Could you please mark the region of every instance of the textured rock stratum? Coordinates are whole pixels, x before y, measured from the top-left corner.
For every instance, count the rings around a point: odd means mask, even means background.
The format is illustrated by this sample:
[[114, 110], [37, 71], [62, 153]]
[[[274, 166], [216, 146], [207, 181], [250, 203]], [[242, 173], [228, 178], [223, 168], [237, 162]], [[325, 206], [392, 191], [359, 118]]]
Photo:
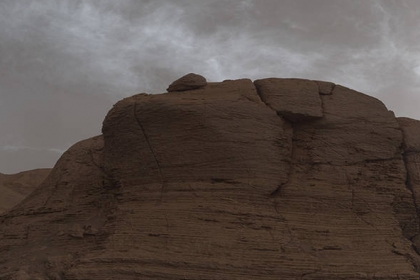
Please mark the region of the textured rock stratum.
[[16, 205], [21, 201], [39, 185], [47, 176], [52, 169], [45, 168], [43, 169], [38, 169], [26, 171], [15, 174], [0, 174], [0, 214]]
[[102, 135], [76, 143], [62, 156], [46, 180], [17, 206], [0, 216], [0, 279], [297, 279], [420, 279], [420, 238], [419, 225], [420, 177], [420, 122], [405, 118], [397, 118], [377, 99], [333, 83], [298, 79], [269, 79], [254, 81], [246, 79], [209, 83], [194, 89], [154, 95], [138, 94], [120, 101], [110, 110], [103, 123]]

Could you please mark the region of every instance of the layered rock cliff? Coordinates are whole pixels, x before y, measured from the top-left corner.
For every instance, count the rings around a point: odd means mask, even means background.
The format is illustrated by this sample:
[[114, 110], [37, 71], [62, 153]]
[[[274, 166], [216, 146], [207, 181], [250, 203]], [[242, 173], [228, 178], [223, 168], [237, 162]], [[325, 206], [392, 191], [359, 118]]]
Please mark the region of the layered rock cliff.
[[0, 279], [420, 279], [419, 197], [420, 193], [420, 122], [405, 118], [397, 118], [377, 99], [333, 83], [298, 79], [229, 80], [219, 83], [207, 83], [204, 78], [191, 75], [170, 85], [166, 94], [140, 94], [121, 100], [110, 110], [103, 123], [102, 135], [76, 143], [62, 156], [47, 179], [21, 203], [0, 217]]
[[0, 174], [0, 214], [7, 210], [11, 208], [21, 201], [30, 193], [46, 178], [49, 173], [51, 169], [47, 168], [42, 169], [28, 170], [29, 171], [20, 172], [16, 174]]

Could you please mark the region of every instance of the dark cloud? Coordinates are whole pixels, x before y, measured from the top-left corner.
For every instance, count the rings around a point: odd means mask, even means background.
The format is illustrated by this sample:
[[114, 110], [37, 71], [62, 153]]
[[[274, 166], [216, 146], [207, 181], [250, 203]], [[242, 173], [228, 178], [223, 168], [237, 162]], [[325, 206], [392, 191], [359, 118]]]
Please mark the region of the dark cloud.
[[387, 1], [375, 0], [366, 1], [306, 0], [208, 0], [204, 1], [172, 0], [139, 1], [135, 0], [59, 0], [27, 1], [2, 0], [0, 4], [0, 103], [0, 172], [16, 172], [23, 169], [52, 166], [57, 157], [74, 142], [100, 133], [102, 119], [114, 102], [123, 97], [140, 92], [163, 93], [169, 83], [186, 73], [196, 72], [213, 81], [246, 77], [253, 79], [265, 77], [298, 77], [333, 81], [377, 97], [400, 116], [407, 116], [420, 119], [419, 105], [420, 45], [420, 3], [416, 0]]

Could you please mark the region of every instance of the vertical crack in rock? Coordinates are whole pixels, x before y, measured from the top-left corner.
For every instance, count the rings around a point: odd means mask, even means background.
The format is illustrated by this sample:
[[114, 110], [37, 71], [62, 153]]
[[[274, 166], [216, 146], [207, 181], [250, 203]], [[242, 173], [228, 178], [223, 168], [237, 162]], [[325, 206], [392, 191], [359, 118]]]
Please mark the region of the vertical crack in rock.
[[50, 193], [48, 197], [44, 203], [42, 207], [43, 208], [47, 207], [47, 206], [52, 198], [53, 198], [54, 195], [57, 191], [59, 187], [60, 186], [56, 183], [53, 189], [50, 190]]
[[414, 204], [418, 218], [420, 219], [420, 215], [419, 217], [420, 211], [415, 194], [414, 193], [413, 187], [411, 181], [411, 176], [409, 170], [407, 166], [408, 165], [408, 161], [407, 156], [409, 153], [404, 151], [402, 154], [404, 165], [406, 173], [406, 178], [405, 185], [407, 189], [411, 192]]
[[336, 85], [335, 83], [332, 87], [331, 93], [333, 94], [336, 87]]
[[[402, 151], [404, 152], [402, 153], [404, 165], [406, 172], [406, 178], [405, 185], [407, 189], [411, 192], [412, 198], [417, 216], [417, 222], [419, 222], [420, 220], [420, 211], [416, 197], [415, 193], [414, 192], [413, 186], [411, 182], [411, 175], [408, 166], [408, 160], [407, 156], [409, 152]], [[420, 254], [420, 245], [418, 241], [420, 234], [418, 231], [417, 235], [411, 238], [410, 239], [413, 245], [414, 250], [419, 256]], [[420, 267], [415, 267], [419, 270], [420, 268]]]
[[93, 154], [92, 149], [91, 147], [88, 151], [89, 157], [91, 162], [100, 172], [102, 177], [100, 183], [104, 189], [114, 189], [116, 186], [117, 188], [121, 186], [121, 183], [117, 180], [113, 179], [115, 178], [105, 170], [104, 166], [96, 162], [94, 158], [94, 152]]
[[[419, 227], [420, 215], [420, 210], [418, 198], [418, 180], [420, 172], [418, 166], [420, 166], [418, 162], [419, 157], [418, 152], [420, 144], [420, 140], [418, 131], [419, 127], [419, 122], [408, 118], [397, 118], [397, 121], [401, 130], [403, 139], [401, 147], [401, 152], [405, 168], [406, 176], [405, 186], [411, 192], [414, 208], [417, 227], [413, 229], [415, 230], [409, 238], [416, 253], [420, 256], [420, 231]], [[420, 264], [417, 264], [417, 270], [420, 270]]]
[[264, 104], [269, 108], [272, 110], [278, 115], [277, 112], [271, 105], [267, 104], [266, 100], [265, 99], [260, 92], [258, 88], [258, 87], [255, 86], [255, 83], [254, 86], [258, 96], [263, 104]]
[[331, 82], [317, 80], [313, 80], [313, 82], [315, 82], [317, 84], [318, 90], [319, 95], [329, 95], [333, 94], [334, 90], [336, 86], [336, 84]]
[[[291, 136], [291, 149], [290, 156], [289, 169], [288, 171], [286, 180], [279, 185], [279, 186], [269, 195], [273, 197], [281, 194], [281, 190], [290, 183], [290, 179], [293, 173], [294, 169], [295, 159], [296, 155], [296, 151], [294, 135], [294, 131], [293, 124], [285, 120], [284, 120], [286, 123], [290, 125], [292, 131]], [[281, 116], [278, 117], [282, 118]]]
[[140, 120], [137, 115], [137, 103], [134, 103], [133, 110], [134, 117], [140, 128], [145, 138], [147, 144], [155, 161], [156, 165], [158, 169], [159, 174], [161, 181], [162, 188], [161, 189], [161, 199], [162, 201], [163, 194], [165, 187], [165, 180], [163, 174], [162, 169], [154, 151], [152, 147], [148, 136]]
[[109, 177], [109, 176], [105, 170], [104, 167], [97, 163], [94, 158], [92, 150], [90, 150], [92, 149], [88, 150], [88, 152], [91, 162], [103, 175], [104, 176]]
[[[321, 95], [319, 84], [318, 86], [320, 97], [321, 103], [321, 107], [323, 115], [325, 115], [324, 100], [322, 94]], [[336, 86], [335, 83], [332, 87], [331, 92], [332, 95]]]
[[[373, 224], [375, 223], [370, 222], [362, 216], [367, 213], [366, 212], [364, 213], [357, 209], [356, 204], [356, 200], [355, 195], [356, 197], [356, 191], [352, 186], [352, 184], [348, 173], [345, 169], [345, 174], [347, 183], [347, 187], [349, 191], [351, 191], [350, 209], [355, 216], [361, 221], [370, 226], [379, 232], [379, 229]], [[372, 212], [371, 207], [368, 202], [361, 198], [358, 198], [359, 201], [361, 201], [367, 206], [368, 212]]]
[[[270, 196], [273, 197], [279, 195], [283, 187], [287, 185], [289, 183], [291, 175], [293, 171], [294, 163], [295, 150], [294, 131], [293, 123], [290, 122], [286, 120], [280, 115], [278, 113], [275, 109], [268, 104], [266, 102], [255, 83], [253, 83], [254, 85], [255, 90], [262, 103], [275, 112], [277, 116], [285, 122], [285, 124], [289, 125], [292, 132], [291, 135], [291, 148], [290, 157], [289, 168], [286, 180], [283, 182], [281, 182], [275, 190], [271, 192]], [[275, 206], [276, 210], [277, 212], [277, 206], [276, 208]]]

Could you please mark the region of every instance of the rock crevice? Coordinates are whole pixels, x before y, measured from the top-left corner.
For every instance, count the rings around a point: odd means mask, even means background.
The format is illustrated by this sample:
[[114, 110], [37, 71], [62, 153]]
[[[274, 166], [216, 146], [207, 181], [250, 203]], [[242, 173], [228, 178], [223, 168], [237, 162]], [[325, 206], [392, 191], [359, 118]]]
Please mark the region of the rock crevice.
[[413, 230], [412, 236], [410, 238], [416, 251], [420, 254], [420, 231], [418, 224], [420, 220], [420, 207], [419, 203], [420, 199], [420, 121], [407, 118], [396, 118], [399, 124], [403, 135], [402, 154], [404, 160], [406, 171], [406, 185], [412, 194], [412, 199], [414, 203], [417, 215], [416, 224], [418, 225]]
[[154, 150], [152, 147], [151, 142], [147, 134], [145, 129], [140, 120], [137, 114], [137, 103], [134, 103], [133, 109], [133, 113], [134, 117], [144, 136], [144, 138], [155, 161], [157, 169], [158, 169], [161, 181], [162, 186], [161, 190], [161, 194], [162, 196], [165, 188], [165, 179], [162, 171], [162, 167], [161, 167]]

